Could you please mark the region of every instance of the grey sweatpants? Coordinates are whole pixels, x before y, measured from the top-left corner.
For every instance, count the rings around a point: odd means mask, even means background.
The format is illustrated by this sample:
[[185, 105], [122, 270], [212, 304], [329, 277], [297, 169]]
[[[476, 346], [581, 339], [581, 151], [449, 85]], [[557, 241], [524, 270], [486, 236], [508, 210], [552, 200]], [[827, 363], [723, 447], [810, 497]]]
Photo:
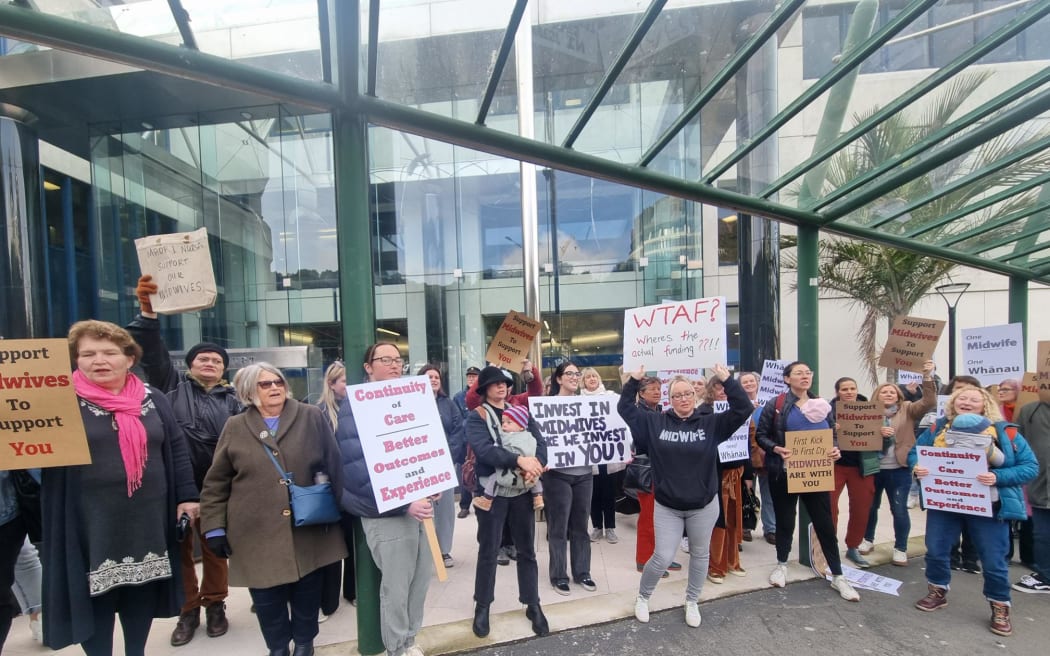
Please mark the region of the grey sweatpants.
[[412, 645], [423, 621], [424, 604], [433, 568], [432, 559], [422, 523], [406, 514], [387, 518], [362, 518], [362, 526], [370, 552], [382, 574], [380, 590], [380, 620], [383, 643], [390, 656], [400, 656], [408, 646]]
[[646, 564], [640, 582], [639, 595], [647, 599], [651, 596], [663, 574], [671, 563], [681, 540], [684, 529], [689, 540], [690, 554], [686, 601], [698, 601], [708, 572], [711, 536], [719, 514], [718, 498], [716, 498], [703, 508], [685, 511], [675, 510], [656, 502], [654, 509], [655, 550], [652, 556]]

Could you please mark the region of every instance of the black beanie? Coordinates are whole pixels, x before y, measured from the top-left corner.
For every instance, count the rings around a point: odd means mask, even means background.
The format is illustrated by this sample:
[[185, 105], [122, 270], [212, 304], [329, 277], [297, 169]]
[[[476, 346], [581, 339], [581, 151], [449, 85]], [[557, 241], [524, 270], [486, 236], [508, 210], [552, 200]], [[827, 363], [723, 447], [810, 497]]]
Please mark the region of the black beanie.
[[188, 367], [192, 366], [192, 362], [199, 353], [216, 353], [223, 359], [224, 369], [229, 369], [229, 357], [227, 351], [222, 347], [214, 343], [206, 342], [202, 342], [192, 347], [187, 353], [185, 357], [185, 361]]

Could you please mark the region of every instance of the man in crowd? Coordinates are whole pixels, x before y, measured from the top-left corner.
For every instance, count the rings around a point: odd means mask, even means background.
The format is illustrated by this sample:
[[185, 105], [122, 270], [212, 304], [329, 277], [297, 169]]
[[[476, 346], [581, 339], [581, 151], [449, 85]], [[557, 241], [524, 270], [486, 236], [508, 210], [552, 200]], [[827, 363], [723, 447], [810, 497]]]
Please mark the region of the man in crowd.
[[1039, 471], [1036, 479], [1027, 485], [1028, 498], [1031, 506], [1033, 529], [1033, 573], [1022, 577], [1012, 588], [1018, 591], [1028, 593], [1050, 593], [1050, 479], [1050, 403], [1035, 401], [1025, 405], [1016, 413], [1014, 418], [1019, 427], [1019, 431], [1027, 440], [1039, 463]]

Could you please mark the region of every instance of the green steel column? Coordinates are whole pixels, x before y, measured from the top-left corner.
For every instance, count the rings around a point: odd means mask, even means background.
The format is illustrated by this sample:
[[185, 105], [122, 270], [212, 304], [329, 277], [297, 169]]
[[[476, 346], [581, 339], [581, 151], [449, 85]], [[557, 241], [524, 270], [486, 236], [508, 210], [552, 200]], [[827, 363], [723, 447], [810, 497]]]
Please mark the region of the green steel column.
[[[360, 8], [358, 0], [330, 1], [334, 71], [344, 103], [333, 115], [334, 164], [338, 236], [337, 246], [340, 277], [340, 311], [342, 326], [344, 360], [352, 381], [361, 375], [363, 353], [375, 336], [375, 305], [368, 195], [369, 176], [367, 126], [364, 116], [347, 109], [348, 103], [360, 94]], [[380, 629], [380, 573], [369, 551], [359, 519], [353, 521], [357, 605], [358, 651], [365, 656], [385, 652]]]
[[1020, 323], [1022, 327], [1022, 344], [1027, 364], [1028, 308], [1028, 280], [1019, 276], [1014, 275], [1009, 277], [1009, 296], [1008, 323]]
[[[797, 242], [797, 359], [808, 364], [814, 373], [812, 388], [814, 392], [818, 389], [819, 353], [818, 271], [819, 257], [818, 247], [819, 229], [809, 226], [799, 226]], [[801, 564], [810, 566], [809, 552], [810, 548], [808, 527], [810, 519], [804, 507], [800, 503], [798, 524], [799, 532], [799, 559]]]

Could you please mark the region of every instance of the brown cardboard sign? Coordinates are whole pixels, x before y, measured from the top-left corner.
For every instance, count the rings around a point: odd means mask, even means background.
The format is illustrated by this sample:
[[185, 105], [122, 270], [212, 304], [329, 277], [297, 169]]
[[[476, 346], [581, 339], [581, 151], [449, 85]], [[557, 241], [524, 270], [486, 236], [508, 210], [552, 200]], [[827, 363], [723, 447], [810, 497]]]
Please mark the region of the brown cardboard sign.
[[1040, 401], [1039, 392], [1038, 374], [1035, 372], [1025, 372], [1020, 380], [1020, 387], [1016, 403], [1016, 408], [1020, 408], [1029, 403]]
[[201, 310], [213, 307], [218, 298], [206, 228], [202, 228], [195, 231], [145, 237], [135, 240], [141, 272], [152, 276], [158, 287], [158, 293], [149, 295], [153, 311], [161, 314], [171, 314]]
[[1050, 403], [1050, 341], [1039, 341], [1037, 345], [1037, 363], [1036, 380], [1039, 400], [1045, 403]]
[[944, 321], [905, 316], [897, 316], [893, 323], [878, 364], [882, 367], [917, 372], [922, 372], [923, 364], [932, 357], [945, 325]]
[[91, 459], [80, 411], [73, 388], [68, 345], [65, 339], [42, 339], [38, 340], [0, 340], [0, 470], [89, 464]]
[[803, 431], [789, 431], [785, 433], [785, 447], [791, 450], [791, 456], [785, 461], [788, 478], [788, 493], [834, 491], [834, 467], [833, 460], [828, 454], [833, 448], [833, 431], [829, 429]]
[[520, 373], [522, 369], [522, 362], [528, 358], [531, 347], [543, 324], [521, 313], [512, 310], [506, 316], [492, 341], [486, 354], [487, 361], [509, 370]]
[[852, 402], [840, 402], [836, 403], [836, 417], [838, 441], [840, 449], [844, 451], [877, 451], [882, 449], [883, 439], [881, 432], [885, 417], [881, 404], [875, 401], [869, 402], [856, 401]]

